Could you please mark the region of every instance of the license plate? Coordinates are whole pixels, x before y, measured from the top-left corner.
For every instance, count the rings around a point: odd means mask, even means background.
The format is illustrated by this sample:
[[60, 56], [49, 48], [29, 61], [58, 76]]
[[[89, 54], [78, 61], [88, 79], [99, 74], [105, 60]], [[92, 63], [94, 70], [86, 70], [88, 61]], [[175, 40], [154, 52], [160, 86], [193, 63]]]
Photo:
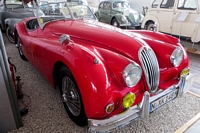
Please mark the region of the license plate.
[[155, 101], [154, 100], [151, 104], [150, 102], [150, 112], [151, 112], [165, 104], [172, 100], [176, 98], [178, 93], [178, 90], [174, 90], [176, 91], [171, 92], [164, 96]]

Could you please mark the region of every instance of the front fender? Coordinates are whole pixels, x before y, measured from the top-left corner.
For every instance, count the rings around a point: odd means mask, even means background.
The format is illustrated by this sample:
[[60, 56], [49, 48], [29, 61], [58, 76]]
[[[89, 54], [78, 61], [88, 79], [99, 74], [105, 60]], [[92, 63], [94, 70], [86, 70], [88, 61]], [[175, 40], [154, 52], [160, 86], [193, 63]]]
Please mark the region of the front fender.
[[22, 21], [22, 19], [14, 18], [8, 18], [5, 20], [5, 24], [7, 28], [8, 26], [13, 33], [14, 31], [14, 25], [18, 22]]
[[[87, 46], [87, 47], [81, 45], [75, 44], [75, 46], [73, 50], [69, 53], [68, 54], [70, 55], [65, 55], [62, 60], [70, 70], [75, 78], [80, 90], [83, 101], [86, 114], [88, 118], [103, 118], [107, 116], [108, 114], [104, 111], [106, 106], [110, 103], [115, 103], [115, 108], [119, 107], [121, 101], [121, 97], [123, 97], [126, 93], [130, 91], [130, 89], [126, 88], [126, 86], [121, 83], [120, 78], [117, 79], [117, 77], [122, 77], [117, 75], [121, 74], [119, 72], [119, 71], [123, 71], [124, 67], [130, 62], [127, 60], [122, 58], [116, 54], [112, 54], [110, 58], [112, 58], [119, 59], [120, 57], [120, 64], [115, 63], [119, 61], [118, 59], [114, 62], [108, 62], [111, 61], [108, 56], [109, 52], [105, 52], [103, 53], [108, 55], [106, 55], [102, 56], [103, 51], [99, 52], [98, 48], [95, 48], [91, 46]], [[52, 57], [56, 57], [53, 54]], [[110, 66], [111, 63], [114, 66]], [[115, 70], [111, 69], [115, 67]], [[68, 58], [67, 60], [65, 59]]]
[[148, 22], [153, 21], [154, 23], [157, 22], [158, 23], [157, 30], [158, 32], [159, 30], [159, 22], [156, 16], [151, 14], [146, 14], [146, 15], [143, 20], [142, 23], [141, 28], [145, 28], [145, 26], [146, 26]]
[[122, 24], [123, 23], [122, 19], [122, 15], [118, 13], [119, 14], [116, 14], [111, 17], [112, 19], [110, 21], [110, 25], [112, 22], [113, 18], [116, 18], [119, 23]]
[[[104, 110], [106, 105], [110, 103], [115, 103], [117, 102], [115, 98], [113, 93], [115, 89], [119, 87], [120, 85], [116, 79], [115, 76], [109, 68], [107, 64], [101, 55], [98, 51], [98, 50], [92, 47], [88, 47], [80, 46], [80, 50], [79, 55], [81, 52], [80, 60], [75, 62], [74, 68], [71, 68], [80, 90], [82, 97], [86, 113], [88, 118], [99, 118], [106, 117], [107, 115]], [[118, 101], [119, 104], [121, 102], [119, 101]]]

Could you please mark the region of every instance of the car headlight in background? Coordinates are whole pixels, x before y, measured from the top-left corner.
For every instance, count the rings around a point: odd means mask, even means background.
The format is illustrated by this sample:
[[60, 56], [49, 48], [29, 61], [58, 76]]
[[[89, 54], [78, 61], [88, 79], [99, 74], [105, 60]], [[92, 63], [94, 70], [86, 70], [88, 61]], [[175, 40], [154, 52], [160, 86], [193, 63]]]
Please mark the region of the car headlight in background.
[[136, 85], [139, 81], [141, 79], [142, 71], [140, 66], [134, 62], [132, 62], [126, 66], [123, 72], [123, 75], [122, 75], [125, 82], [128, 87], [132, 87]]
[[123, 22], [127, 21], [126, 16], [122, 15], [121, 21], [122, 20]]
[[176, 67], [179, 66], [183, 59], [184, 54], [182, 49], [178, 47], [176, 47], [176, 48], [172, 53], [170, 57], [170, 60], [172, 64]]

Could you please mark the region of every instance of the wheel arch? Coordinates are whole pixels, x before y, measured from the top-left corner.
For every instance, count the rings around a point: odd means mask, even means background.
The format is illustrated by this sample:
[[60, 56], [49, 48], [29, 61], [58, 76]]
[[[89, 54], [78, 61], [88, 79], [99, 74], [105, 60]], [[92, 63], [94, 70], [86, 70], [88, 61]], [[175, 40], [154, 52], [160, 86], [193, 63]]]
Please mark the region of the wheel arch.
[[60, 61], [58, 61], [54, 64], [53, 69], [52, 75], [53, 74], [54, 88], [56, 88], [59, 84], [59, 80], [58, 82], [59, 78], [59, 73], [60, 69], [64, 66], [67, 67], [67, 69], [71, 72], [69, 68], [66, 66], [68, 65], [64, 65], [66, 64]]
[[113, 19], [118, 19], [114, 16], [112, 16], [110, 23], [111, 26], [112, 24]]
[[[159, 24], [159, 22], [156, 16], [152, 15], [146, 15], [142, 23], [141, 28], [145, 28], [146, 25], [150, 22], [155, 22], [153, 23], [157, 22]], [[157, 28], [159, 32], [159, 26]]]

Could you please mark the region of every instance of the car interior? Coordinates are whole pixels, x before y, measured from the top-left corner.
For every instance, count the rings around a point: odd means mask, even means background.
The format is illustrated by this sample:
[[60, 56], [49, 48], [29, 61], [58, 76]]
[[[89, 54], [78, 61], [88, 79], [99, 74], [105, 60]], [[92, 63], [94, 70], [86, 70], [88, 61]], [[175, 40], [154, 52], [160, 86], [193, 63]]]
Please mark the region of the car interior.
[[33, 19], [29, 20], [26, 24], [26, 28], [29, 30], [34, 30], [38, 28], [39, 26], [37, 19], [36, 17], [35, 19]]

